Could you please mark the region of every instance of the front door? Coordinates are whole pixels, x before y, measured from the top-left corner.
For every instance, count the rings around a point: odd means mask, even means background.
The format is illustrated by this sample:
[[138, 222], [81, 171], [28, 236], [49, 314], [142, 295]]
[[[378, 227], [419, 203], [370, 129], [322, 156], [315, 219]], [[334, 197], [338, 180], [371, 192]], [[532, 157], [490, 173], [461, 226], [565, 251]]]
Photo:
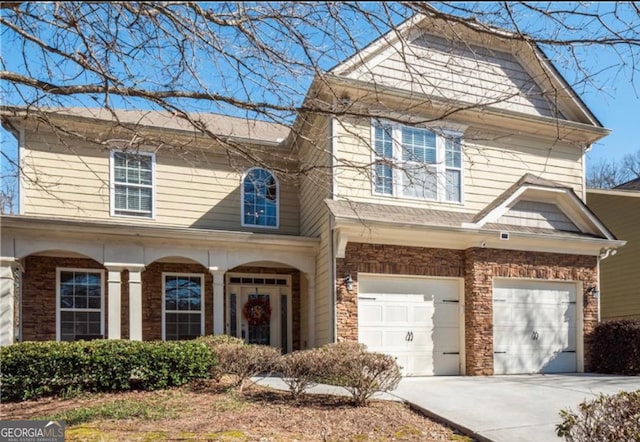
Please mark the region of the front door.
[[240, 337], [250, 344], [268, 345], [272, 345], [276, 343], [275, 328], [272, 324], [276, 316], [275, 311], [276, 289], [264, 287], [259, 288], [255, 287], [243, 287], [241, 291], [242, 292], [240, 305], [242, 309], [240, 317], [241, 318]]
[[274, 275], [228, 274], [226, 292], [226, 333], [232, 336], [239, 337], [249, 344], [268, 345], [279, 348], [284, 352], [292, 351], [292, 323], [291, 286], [291, 278], [287, 275]]

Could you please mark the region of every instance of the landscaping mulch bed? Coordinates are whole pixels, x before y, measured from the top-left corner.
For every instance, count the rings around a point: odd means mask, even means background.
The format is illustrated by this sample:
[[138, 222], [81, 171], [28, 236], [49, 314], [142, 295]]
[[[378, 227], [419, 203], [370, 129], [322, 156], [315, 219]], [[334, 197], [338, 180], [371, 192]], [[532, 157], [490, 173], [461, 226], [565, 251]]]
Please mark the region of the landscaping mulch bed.
[[95, 394], [66, 399], [47, 398], [19, 403], [0, 404], [0, 416], [4, 419], [60, 418], [62, 414], [93, 407], [127, 407], [133, 405], [150, 413], [115, 420], [99, 418], [67, 427], [67, 440], [134, 441], [179, 440], [270, 441], [394, 441], [432, 441], [471, 440], [463, 436], [456, 435], [452, 429], [418, 414], [400, 402], [374, 401], [367, 407], [354, 407], [348, 397], [304, 394], [296, 403], [287, 392], [277, 391], [255, 385], [240, 395], [228, 385], [206, 381], [189, 387], [153, 392], [130, 392], [115, 394]]

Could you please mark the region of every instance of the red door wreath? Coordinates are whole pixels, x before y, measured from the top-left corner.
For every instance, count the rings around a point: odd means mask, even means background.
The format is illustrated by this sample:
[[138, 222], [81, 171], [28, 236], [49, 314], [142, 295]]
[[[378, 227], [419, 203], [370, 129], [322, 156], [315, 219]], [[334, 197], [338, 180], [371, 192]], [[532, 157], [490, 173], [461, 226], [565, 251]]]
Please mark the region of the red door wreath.
[[244, 316], [249, 325], [260, 326], [269, 324], [271, 315], [271, 308], [268, 296], [260, 296], [248, 300], [244, 306], [243, 311]]

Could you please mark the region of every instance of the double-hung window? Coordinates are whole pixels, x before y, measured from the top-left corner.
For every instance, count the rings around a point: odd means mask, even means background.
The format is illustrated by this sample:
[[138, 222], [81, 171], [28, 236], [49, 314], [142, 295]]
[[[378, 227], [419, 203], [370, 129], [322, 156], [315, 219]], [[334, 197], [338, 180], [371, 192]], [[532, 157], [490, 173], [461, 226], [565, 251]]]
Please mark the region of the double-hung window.
[[163, 273], [163, 339], [172, 340], [191, 339], [204, 334], [204, 278], [202, 274], [181, 274]]
[[462, 157], [460, 135], [455, 133], [438, 133], [424, 128], [381, 122], [374, 122], [372, 131], [375, 156], [373, 173], [374, 177], [373, 189], [375, 194], [428, 200], [462, 202]]
[[136, 152], [136, 153], [112, 151], [111, 156], [111, 215], [129, 216], [147, 218], [154, 218], [154, 205], [155, 157], [153, 153]]
[[58, 340], [67, 341], [73, 341], [81, 339], [87, 340], [104, 337], [103, 314], [103, 274], [101, 270], [65, 269], [57, 269], [57, 320], [58, 324], [57, 331]]

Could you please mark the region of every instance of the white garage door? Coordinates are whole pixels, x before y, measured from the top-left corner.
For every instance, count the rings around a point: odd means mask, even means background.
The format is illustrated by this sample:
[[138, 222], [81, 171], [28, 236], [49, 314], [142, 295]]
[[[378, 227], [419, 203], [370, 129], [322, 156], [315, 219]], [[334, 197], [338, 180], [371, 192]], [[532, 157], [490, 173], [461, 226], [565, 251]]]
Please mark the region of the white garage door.
[[541, 282], [526, 280], [496, 280], [494, 284], [493, 298], [494, 338], [494, 374], [577, 372], [576, 346], [576, 287], [575, 283], [551, 282]]
[[446, 279], [435, 279], [359, 274], [358, 279], [358, 312], [359, 342], [366, 344], [370, 351], [385, 353], [396, 357], [406, 376], [427, 375], [460, 375], [459, 334], [459, 312], [460, 284], [458, 280]]

